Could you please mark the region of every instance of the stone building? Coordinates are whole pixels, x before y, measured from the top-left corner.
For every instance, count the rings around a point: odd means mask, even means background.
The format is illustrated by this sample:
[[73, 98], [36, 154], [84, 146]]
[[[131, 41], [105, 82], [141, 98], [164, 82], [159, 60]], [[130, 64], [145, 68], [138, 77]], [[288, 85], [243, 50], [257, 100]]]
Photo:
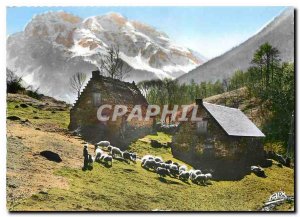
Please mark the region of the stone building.
[[[152, 118], [148, 121], [140, 121], [136, 118], [129, 122], [126, 120], [128, 115], [135, 105], [141, 105], [143, 114], [144, 116], [148, 105], [148, 102], [134, 83], [125, 82], [100, 75], [100, 71], [92, 71], [92, 77], [82, 91], [80, 96], [75, 103], [70, 112], [70, 120], [69, 129], [72, 131], [78, 131], [84, 139], [92, 143], [98, 142], [101, 140], [108, 140], [115, 146], [122, 147], [126, 147], [133, 141], [152, 132], [154, 122], [154, 118]], [[99, 121], [97, 117], [97, 111], [100, 106], [105, 104], [112, 105], [112, 109], [108, 110], [103, 110], [106, 116], [110, 117], [115, 105], [124, 105], [128, 107], [128, 111], [123, 117], [119, 117], [116, 121], [111, 121], [111, 117], [109, 121]]]
[[[172, 152], [175, 157], [202, 169], [215, 172], [215, 177], [233, 179], [242, 177], [249, 169], [250, 165], [256, 165], [261, 163], [264, 159], [264, 152], [261, 140], [265, 136], [248, 118], [243, 112], [238, 109], [228, 107], [205, 102], [201, 99], [197, 99], [196, 103], [198, 106], [197, 116], [203, 120], [195, 122], [189, 121], [180, 123], [177, 132], [173, 137]], [[186, 116], [190, 119], [192, 111], [189, 111]]]

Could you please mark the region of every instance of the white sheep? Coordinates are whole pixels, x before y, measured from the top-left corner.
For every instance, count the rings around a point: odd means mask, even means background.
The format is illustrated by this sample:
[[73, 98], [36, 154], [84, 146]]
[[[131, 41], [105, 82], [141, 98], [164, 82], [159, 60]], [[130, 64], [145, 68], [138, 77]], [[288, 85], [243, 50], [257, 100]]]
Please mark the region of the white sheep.
[[150, 159], [154, 159], [154, 156], [150, 155], [146, 155], [144, 156], [143, 156], [141, 160], [142, 164], [147, 160]]
[[142, 165], [143, 168], [148, 169], [156, 169], [157, 167], [157, 163], [153, 160], [155, 159], [147, 159], [147, 161], [146, 159]]
[[108, 151], [109, 150], [111, 155], [113, 158], [117, 156], [115, 155], [120, 155], [118, 156], [122, 157], [122, 152], [119, 148], [109, 145], [108, 147]]
[[201, 183], [202, 184], [206, 184], [207, 176], [206, 178], [205, 174], [201, 174], [197, 175], [194, 179], [194, 182], [197, 184]]
[[106, 147], [110, 146], [110, 142], [108, 141], [101, 141], [95, 144], [98, 146]]
[[183, 171], [183, 170], [179, 172], [179, 179], [183, 181], [187, 182], [189, 178], [189, 172], [187, 171]]
[[102, 154], [104, 153], [100, 147], [97, 147], [95, 151], [95, 161], [99, 161]]
[[112, 166], [112, 162], [113, 162], [112, 156], [109, 155], [105, 153], [103, 153], [100, 158], [100, 162], [101, 161], [108, 166], [110, 162], [110, 166]]
[[154, 157], [155, 162], [163, 162], [162, 158], [157, 156]]
[[179, 167], [179, 171], [187, 171], [187, 169], [188, 169], [186, 165], [182, 165]]

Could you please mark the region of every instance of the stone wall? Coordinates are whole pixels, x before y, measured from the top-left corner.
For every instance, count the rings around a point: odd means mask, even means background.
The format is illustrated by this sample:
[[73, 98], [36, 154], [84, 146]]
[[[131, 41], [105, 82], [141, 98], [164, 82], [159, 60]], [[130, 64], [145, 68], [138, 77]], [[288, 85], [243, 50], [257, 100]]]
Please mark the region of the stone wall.
[[[135, 119], [129, 122], [124, 121], [121, 117], [114, 121], [100, 122], [97, 117], [97, 112], [99, 105], [95, 107], [93, 100], [93, 93], [101, 93], [101, 105], [108, 104], [113, 106], [118, 104], [123, 105], [127, 105], [130, 109], [136, 104], [145, 106], [146, 100], [140, 93], [138, 89], [134, 83], [121, 82], [121, 81], [114, 79], [106, 78], [98, 74], [93, 72], [93, 76], [84, 89], [76, 102], [70, 112], [70, 119], [69, 130], [78, 130], [84, 139], [89, 142], [94, 143], [104, 140], [108, 140], [114, 145], [120, 147], [126, 147], [133, 141], [152, 132], [153, 118], [148, 121], [139, 121]], [[135, 95], [131, 96], [131, 91], [133, 91]]]
[[[218, 124], [203, 108], [199, 107], [198, 117], [204, 117], [208, 121], [207, 130], [207, 134], [199, 134], [197, 131], [197, 127], [196, 123], [190, 121], [181, 123], [177, 132], [173, 137], [172, 142], [172, 152], [175, 157], [192, 165], [196, 168], [208, 171], [213, 171], [216, 179], [239, 179], [250, 172], [250, 165], [257, 165], [263, 161], [263, 146], [260, 139], [252, 138], [228, 136]], [[214, 148], [208, 148], [212, 145]]]

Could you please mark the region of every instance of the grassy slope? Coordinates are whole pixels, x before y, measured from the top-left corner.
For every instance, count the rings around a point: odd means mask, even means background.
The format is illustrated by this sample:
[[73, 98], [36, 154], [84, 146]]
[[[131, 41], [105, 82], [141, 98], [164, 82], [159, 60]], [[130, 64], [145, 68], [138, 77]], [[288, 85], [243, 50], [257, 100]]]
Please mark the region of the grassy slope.
[[61, 129], [67, 129], [69, 122], [69, 110], [59, 111], [53, 111], [56, 113], [52, 113], [54, 112], [50, 110], [43, 110], [36, 108], [32, 106], [28, 106], [27, 108], [15, 108], [15, 106], [19, 106], [22, 102], [18, 101], [13, 101], [11, 102], [7, 102], [7, 116], [17, 116], [24, 120], [28, 119], [31, 123], [38, 127], [42, 127], [50, 129], [52, 128]]
[[[151, 210], [210, 210], [218, 211], [225, 210], [256, 210], [260, 208], [265, 200], [274, 192], [284, 189], [288, 195], [294, 195], [294, 171], [289, 168], [280, 168], [276, 166], [266, 169], [267, 178], [260, 178], [252, 174], [239, 181], [220, 181], [218, 182], [212, 181], [212, 185], [204, 186], [199, 186], [192, 184], [183, 183], [177, 179], [169, 178], [165, 180], [160, 180], [156, 174], [142, 169], [139, 162], [130, 165], [120, 161], [115, 160], [112, 168], [107, 168], [96, 163], [92, 171], [84, 171], [66, 166], [62, 168], [52, 171], [54, 174], [65, 177], [69, 183], [69, 189], [52, 188], [47, 193], [43, 192], [37, 193], [30, 197], [19, 200], [7, 208], [12, 211], [23, 210], [52, 210], [56, 211], [79, 210], [103, 210], [107, 211], [126, 210], [144, 211]], [[16, 102], [8, 102], [8, 115], [16, 115], [24, 119], [28, 119], [35, 125], [44, 127], [48, 125], [53, 125], [65, 129], [68, 122], [68, 111], [63, 111], [52, 114], [51, 111], [37, 110], [37, 113], [32, 113], [35, 108], [15, 109]], [[153, 148], [148, 144], [149, 139], [156, 139], [164, 142], [171, 141], [171, 136], [160, 133], [156, 136], [152, 135], [147, 136], [143, 141], [139, 140], [129, 147], [140, 155], [151, 154], [162, 156], [165, 160], [170, 159], [177, 160], [172, 157], [170, 149], [160, 148], [162, 149]], [[278, 209], [287, 210], [291, 209], [290, 205], [284, 205]], [[33, 119], [36, 115], [40, 119]], [[53, 137], [53, 142], [57, 139]], [[45, 164], [49, 163], [45, 160]]]
[[[159, 179], [155, 173], [147, 171], [141, 168], [140, 162], [128, 164], [115, 160], [112, 168], [107, 168], [98, 164], [94, 164], [94, 170], [85, 172], [77, 169], [64, 168], [54, 172], [57, 174], [66, 177], [70, 182], [70, 190], [56, 189], [52, 189], [46, 194], [37, 194], [20, 202], [20, 203], [11, 209], [16, 210], [103, 210], [107, 211], [124, 210], [132, 210], [139, 211], [160, 209], [159, 210], [237, 210], [255, 210], [259, 209], [264, 201], [274, 192], [278, 191], [283, 188], [289, 196], [294, 194], [293, 181], [294, 173], [292, 169], [286, 168], [280, 168], [276, 166], [266, 169], [267, 178], [260, 178], [252, 174], [239, 181], [212, 181], [212, 185], [202, 186], [184, 183], [176, 179], [167, 177], [165, 181]], [[159, 149], [151, 148], [149, 144], [138, 140], [131, 148], [142, 153], [160, 154], [164, 159], [173, 159], [169, 149]], [[167, 140], [171, 137], [160, 133], [158, 136], [150, 136], [158, 139]], [[289, 205], [284, 209], [291, 209]]]

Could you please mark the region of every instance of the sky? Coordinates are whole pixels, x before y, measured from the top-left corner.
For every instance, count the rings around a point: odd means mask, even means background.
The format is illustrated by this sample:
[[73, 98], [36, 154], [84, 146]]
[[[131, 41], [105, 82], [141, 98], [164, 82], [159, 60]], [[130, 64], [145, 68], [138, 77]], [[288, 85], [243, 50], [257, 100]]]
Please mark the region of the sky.
[[65, 11], [84, 18], [92, 16], [101, 15], [111, 12], [117, 12], [131, 20], [135, 20], [146, 23], [157, 28], [157, 29], [166, 33], [170, 39], [178, 44], [192, 49], [209, 59], [220, 55], [235, 46], [243, 42], [256, 33], [264, 26], [283, 11], [287, 7], [190, 7], [164, 7], [160, 6], [156, 7], [104, 7], [100, 7], [7, 7], [6, 23], [7, 35], [22, 31], [34, 15], [50, 11]]

